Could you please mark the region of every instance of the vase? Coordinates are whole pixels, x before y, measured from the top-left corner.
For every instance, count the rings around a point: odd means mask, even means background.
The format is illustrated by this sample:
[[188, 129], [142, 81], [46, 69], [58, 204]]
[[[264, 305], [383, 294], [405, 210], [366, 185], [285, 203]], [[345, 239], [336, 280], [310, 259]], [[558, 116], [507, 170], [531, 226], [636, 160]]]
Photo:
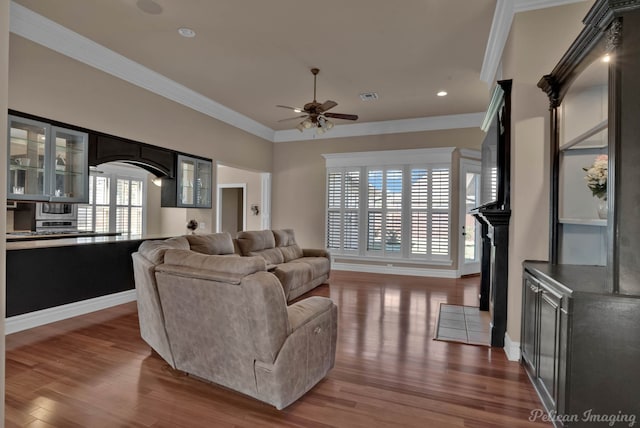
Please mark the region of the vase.
[[599, 219], [607, 219], [608, 215], [608, 203], [606, 198], [601, 198], [603, 199], [598, 199], [598, 205], [597, 210]]

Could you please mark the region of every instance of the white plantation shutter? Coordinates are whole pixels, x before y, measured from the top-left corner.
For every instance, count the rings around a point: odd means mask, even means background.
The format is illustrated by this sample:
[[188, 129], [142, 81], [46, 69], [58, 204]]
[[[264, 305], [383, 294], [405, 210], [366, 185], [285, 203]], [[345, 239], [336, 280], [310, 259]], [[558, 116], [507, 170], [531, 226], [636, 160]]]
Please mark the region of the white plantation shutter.
[[450, 188], [449, 168], [434, 168], [431, 173], [432, 178], [431, 189], [432, 193], [431, 216], [431, 255], [449, 255], [449, 232]]
[[327, 218], [327, 248], [332, 249], [341, 249], [341, 242], [340, 225], [341, 213], [338, 211], [329, 211]]
[[356, 169], [347, 170], [342, 169], [328, 171], [327, 180], [327, 249], [349, 252], [358, 252], [359, 246], [360, 171]]
[[344, 177], [344, 192], [345, 196], [344, 200], [343, 221], [343, 246], [344, 250], [357, 251], [359, 247], [359, 218], [360, 196], [360, 171], [346, 171]]
[[[439, 157], [437, 162], [414, 165], [410, 164], [390, 166], [327, 167], [327, 245], [335, 254], [352, 255], [393, 260], [399, 259], [450, 262], [450, 208], [451, 190], [450, 153], [448, 158]], [[357, 157], [348, 158], [345, 164], [355, 164]], [[414, 160], [407, 157], [407, 162]]]
[[[136, 235], [143, 235], [144, 227], [145, 184], [143, 178], [134, 178], [135, 172], [131, 173], [132, 177], [125, 177], [120, 174], [129, 174], [126, 170], [121, 172], [119, 168], [104, 165], [100, 167], [105, 171], [91, 173], [89, 188], [89, 203], [78, 206], [78, 230], [101, 232], [117, 232]], [[140, 174], [146, 176], [146, 172]]]
[[411, 250], [410, 248], [411, 255], [428, 255], [428, 229], [429, 185], [429, 171], [425, 168], [415, 168], [411, 170]]

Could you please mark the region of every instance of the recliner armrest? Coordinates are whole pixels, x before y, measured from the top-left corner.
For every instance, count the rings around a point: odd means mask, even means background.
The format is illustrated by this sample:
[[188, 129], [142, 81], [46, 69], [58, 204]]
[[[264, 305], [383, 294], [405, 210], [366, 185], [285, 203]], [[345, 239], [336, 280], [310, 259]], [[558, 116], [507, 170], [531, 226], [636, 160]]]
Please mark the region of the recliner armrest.
[[303, 255], [305, 257], [323, 257], [330, 258], [330, 254], [327, 250], [323, 249], [302, 249]]
[[291, 332], [292, 332], [309, 322], [326, 311], [330, 310], [334, 303], [331, 299], [319, 296], [312, 296], [288, 306], [287, 310]]

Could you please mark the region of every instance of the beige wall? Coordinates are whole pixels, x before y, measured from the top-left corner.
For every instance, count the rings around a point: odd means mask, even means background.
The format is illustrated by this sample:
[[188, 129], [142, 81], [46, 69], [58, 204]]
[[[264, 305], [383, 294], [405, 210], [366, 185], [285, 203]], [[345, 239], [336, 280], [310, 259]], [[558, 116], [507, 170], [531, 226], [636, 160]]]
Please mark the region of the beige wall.
[[[12, 34], [10, 38], [9, 81], [9, 108], [55, 120], [159, 146], [173, 149], [254, 170], [272, 171], [272, 143], [264, 140], [81, 63]], [[209, 227], [215, 224], [215, 209], [187, 211], [183, 217], [174, 212], [165, 214], [163, 208], [163, 232], [185, 230], [184, 225], [189, 218], [199, 217]]]
[[[0, 135], [4, 136], [7, 135], [7, 122], [8, 76], [9, 26], [9, 0], [0, 0]], [[6, 221], [5, 217], [6, 213], [6, 156], [7, 152], [6, 139], [2, 138], [2, 146], [0, 149], [0, 232], [3, 236], [6, 231], [4, 228]], [[0, 337], [4, 338], [5, 334], [5, 307], [6, 285], [5, 281], [6, 263], [6, 244], [4, 239], [0, 239]], [[0, 422], [0, 426], [4, 425], [5, 367], [5, 340], [0, 340]]]
[[[296, 239], [302, 246], [321, 248], [325, 246], [325, 198], [326, 194], [325, 161], [321, 154], [351, 152], [446, 147], [453, 147], [479, 149], [484, 135], [479, 128], [461, 129], [385, 135], [280, 143], [274, 144], [274, 163], [272, 209], [272, 227], [277, 228], [294, 228], [296, 235]], [[453, 219], [457, 225], [457, 216], [453, 216]], [[456, 197], [452, 200], [457, 205]], [[457, 256], [456, 251], [454, 255], [454, 261]]]
[[[246, 230], [261, 230], [262, 209], [262, 177], [261, 173], [225, 166], [218, 166], [217, 171], [218, 184], [245, 184], [247, 193], [246, 220]], [[258, 205], [261, 211], [258, 216], [253, 215], [250, 208], [253, 204]]]
[[[162, 224], [161, 209], [145, 209], [146, 221], [146, 234], [162, 234]], [[147, 177], [146, 187], [147, 189], [146, 195], [147, 199], [147, 207], [160, 207], [161, 199], [161, 188], [153, 183], [154, 176], [150, 174]]]
[[593, 2], [582, 2], [564, 6], [517, 14], [514, 19], [510, 35], [503, 56], [503, 79], [513, 79], [512, 108], [512, 169], [511, 194], [512, 216], [510, 226], [508, 313], [507, 333], [512, 341], [519, 342], [520, 336], [522, 262], [527, 259], [548, 260], [549, 208], [549, 126], [548, 97], [536, 86], [539, 79], [550, 72], [582, 28], [581, 21]]

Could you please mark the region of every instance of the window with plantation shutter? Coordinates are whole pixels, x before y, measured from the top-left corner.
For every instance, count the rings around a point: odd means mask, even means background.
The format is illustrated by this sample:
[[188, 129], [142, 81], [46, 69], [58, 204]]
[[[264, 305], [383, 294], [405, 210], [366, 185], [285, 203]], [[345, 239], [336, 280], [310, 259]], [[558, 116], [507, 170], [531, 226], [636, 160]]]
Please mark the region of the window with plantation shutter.
[[431, 186], [432, 195], [431, 210], [431, 254], [436, 255], [449, 255], [449, 226], [450, 196], [450, 175], [449, 168], [434, 168], [431, 172], [432, 181]]
[[327, 160], [327, 248], [336, 255], [384, 261], [408, 260], [415, 262], [451, 264], [450, 225], [451, 181], [450, 177], [451, 155], [453, 148], [422, 149], [323, 155]]
[[328, 202], [327, 213], [327, 249], [349, 252], [357, 252], [359, 248], [359, 235], [360, 187], [360, 170], [341, 170], [339, 171], [330, 171], [327, 175], [327, 198]]
[[135, 235], [142, 235], [144, 231], [145, 183], [147, 173], [141, 170], [111, 165], [102, 165], [99, 171], [91, 171], [89, 179], [89, 203], [78, 205], [78, 230], [93, 231], [102, 233], [113, 232]]
[[401, 257], [403, 237], [402, 231], [403, 185], [403, 168], [374, 168], [367, 171], [366, 195], [367, 199], [367, 245], [366, 250], [367, 254], [383, 257]]
[[411, 168], [411, 250], [411, 255], [428, 255], [428, 238], [429, 224], [428, 219], [429, 197], [429, 171], [425, 168]]

